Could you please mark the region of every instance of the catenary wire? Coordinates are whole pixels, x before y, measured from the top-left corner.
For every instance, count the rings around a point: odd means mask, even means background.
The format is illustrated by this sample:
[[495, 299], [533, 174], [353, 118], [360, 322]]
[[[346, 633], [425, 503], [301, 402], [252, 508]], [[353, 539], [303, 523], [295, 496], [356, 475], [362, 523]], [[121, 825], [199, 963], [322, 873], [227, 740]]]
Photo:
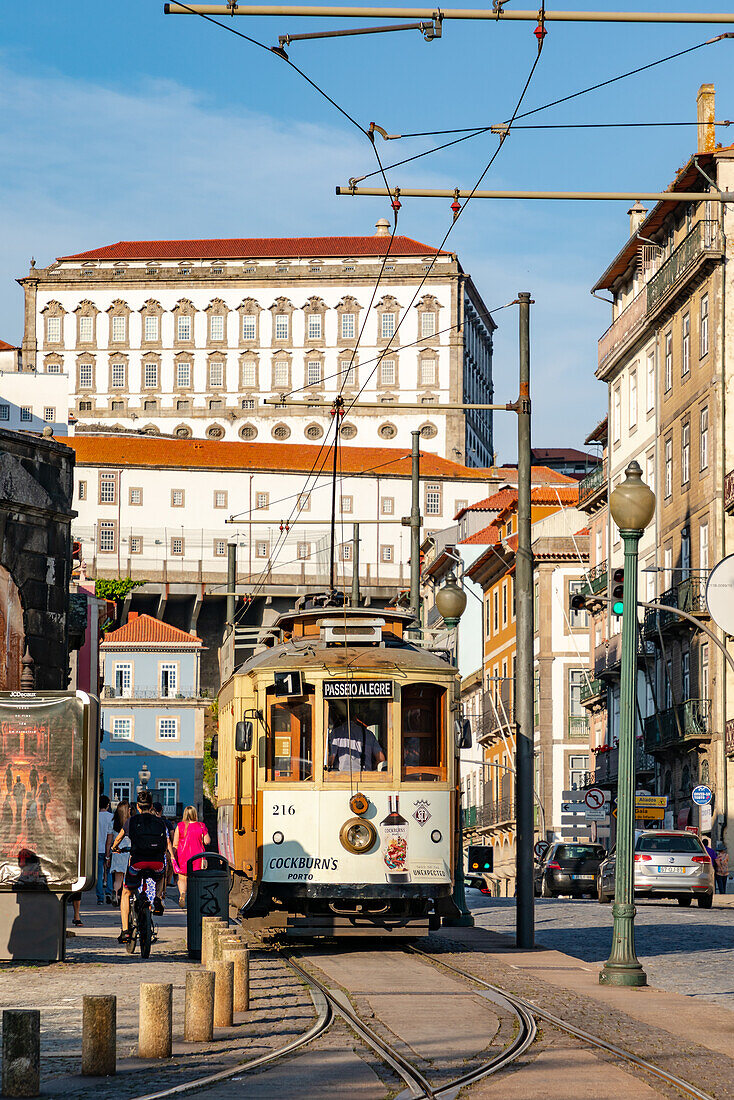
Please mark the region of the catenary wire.
[[[513, 130], [591, 129], [614, 128], [661, 127], [696, 127], [701, 124], [697, 121], [626, 121], [622, 122], [606, 122], [514, 125]], [[485, 126], [478, 126], [432, 131], [408, 133], [396, 135], [390, 140], [455, 134], [465, 134], [476, 135], [487, 131]], [[732, 125], [733, 120], [717, 120], [714, 125], [724, 127]]]
[[[702, 48], [719, 40], [718, 36], [652, 62], [546, 103], [538, 107], [514, 116], [516, 118], [526, 118], [538, 113], [574, 99], [670, 61]], [[472, 130], [453, 140], [434, 147], [384, 167], [385, 172], [404, 165], [491, 131], [496, 123]], [[361, 182], [374, 176], [378, 172], [371, 172], [360, 177], [354, 177], [354, 182]], [[402, 135], [408, 137], [413, 135]]]

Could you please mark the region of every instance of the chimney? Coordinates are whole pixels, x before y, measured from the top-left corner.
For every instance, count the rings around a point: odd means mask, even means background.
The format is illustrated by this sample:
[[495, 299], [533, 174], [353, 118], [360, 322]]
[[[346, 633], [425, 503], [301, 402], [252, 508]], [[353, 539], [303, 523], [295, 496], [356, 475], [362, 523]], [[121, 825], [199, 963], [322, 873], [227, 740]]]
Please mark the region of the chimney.
[[697, 149], [698, 153], [713, 152], [715, 148], [715, 88], [713, 84], [702, 84], [699, 89], [697, 99], [698, 145]]
[[128, 612], [127, 621], [129, 623], [137, 619], [139, 614], [139, 613], [135, 611]]
[[384, 218], [380, 218], [375, 227], [377, 231], [375, 235], [379, 237], [386, 237], [390, 235], [390, 224], [388, 220]]
[[634, 236], [638, 231], [643, 223], [648, 212], [648, 210], [637, 200], [633, 207], [628, 210], [628, 214], [630, 219], [630, 236]]

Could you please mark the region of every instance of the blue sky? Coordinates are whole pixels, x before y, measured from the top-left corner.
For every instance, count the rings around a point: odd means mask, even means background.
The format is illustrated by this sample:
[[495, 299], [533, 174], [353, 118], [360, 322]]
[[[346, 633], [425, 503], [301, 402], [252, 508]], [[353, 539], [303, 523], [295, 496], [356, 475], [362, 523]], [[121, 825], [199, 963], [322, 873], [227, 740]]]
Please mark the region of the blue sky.
[[[375, 167], [367, 140], [278, 58], [192, 16], [165, 17], [161, 0], [76, 1], [63, 4], [2, 5], [0, 13], [0, 337], [15, 342], [22, 336], [22, 297], [14, 279], [26, 272], [31, 255], [44, 265], [55, 256], [124, 238], [372, 233], [375, 220], [387, 214], [385, 200], [336, 198], [334, 187]], [[474, 202], [466, 209], [448, 240], [490, 307], [502, 305], [523, 288], [533, 292], [534, 443], [539, 446], [579, 445], [605, 410], [605, 388], [594, 379], [597, 339], [611, 320], [608, 307], [589, 296], [589, 288], [625, 240], [628, 227], [625, 203]], [[442, 39], [427, 44], [417, 32], [292, 44], [289, 56], [365, 126], [374, 121], [395, 133], [502, 122], [510, 113], [536, 52], [533, 23], [446, 22]], [[508, 139], [483, 186], [508, 189], [661, 190], [695, 149], [695, 126], [630, 130], [521, 130]], [[550, 23], [543, 54], [524, 105], [527, 109], [712, 37], [725, 26], [578, 25]], [[702, 81], [716, 84], [718, 118], [734, 117], [734, 40], [727, 40], [534, 117], [536, 122], [695, 121], [695, 94]], [[471, 187], [497, 143], [488, 134], [387, 174], [393, 186]], [[448, 200], [403, 200], [399, 231], [429, 243], [439, 243], [452, 219]], [[516, 312], [504, 309], [497, 316], [495, 378], [498, 400], [516, 396]], [[289, 18], [234, 19], [234, 27], [271, 45], [281, 33], [318, 29], [320, 23]], [[432, 145], [429, 138], [379, 144], [385, 164]], [[499, 459], [514, 458], [514, 419], [496, 415]], [[726, 11], [726, 4], [710, 2], [705, 10]], [[563, 7], [609, 7], [596, 2]], [[327, 30], [346, 22], [323, 20]]]

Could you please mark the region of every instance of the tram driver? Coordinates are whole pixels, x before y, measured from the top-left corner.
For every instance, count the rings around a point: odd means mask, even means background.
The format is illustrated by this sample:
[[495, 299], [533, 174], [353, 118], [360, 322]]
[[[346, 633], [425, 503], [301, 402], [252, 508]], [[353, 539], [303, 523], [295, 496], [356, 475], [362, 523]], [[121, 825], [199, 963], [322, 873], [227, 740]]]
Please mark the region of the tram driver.
[[351, 712], [348, 717], [346, 706], [339, 706], [332, 709], [334, 723], [329, 733], [328, 748], [328, 769], [343, 772], [384, 770], [386, 766], [386, 756], [374, 734], [361, 719], [354, 715], [354, 707], [350, 708]]

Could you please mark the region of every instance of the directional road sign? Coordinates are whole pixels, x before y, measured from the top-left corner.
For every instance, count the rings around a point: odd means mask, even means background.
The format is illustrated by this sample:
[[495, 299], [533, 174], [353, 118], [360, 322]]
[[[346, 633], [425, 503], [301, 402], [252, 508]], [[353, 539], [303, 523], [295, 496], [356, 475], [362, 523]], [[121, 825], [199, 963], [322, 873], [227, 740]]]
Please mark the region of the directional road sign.
[[664, 820], [665, 814], [665, 809], [662, 807], [647, 807], [643, 808], [637, 807], [636, 812], [636, 820]]
[[637, 809], [642, 808], [654, 807], [659, 808], [667, 808], [668, 798], [666, 795], [661, 796], [654, 796], [650, 795], [636, 794], [635, 799], [635, 805]]
[[587, 809], [585, 816], [587, 820], [599, 822], [605, 821], [605, 822], [609, 821], [609, 806], [603, 806], [598, 809]]

